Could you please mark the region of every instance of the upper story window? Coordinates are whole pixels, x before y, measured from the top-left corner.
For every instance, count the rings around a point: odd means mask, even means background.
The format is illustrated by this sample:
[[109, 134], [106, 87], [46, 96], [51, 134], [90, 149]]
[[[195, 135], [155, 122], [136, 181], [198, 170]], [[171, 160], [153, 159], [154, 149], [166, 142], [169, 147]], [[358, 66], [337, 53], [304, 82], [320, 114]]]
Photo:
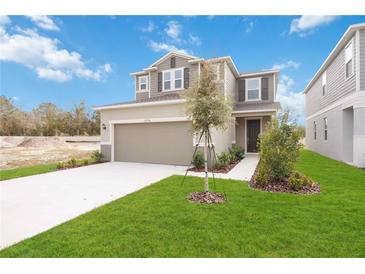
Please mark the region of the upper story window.
[[322, 95], [325, 96], [326, 94], [327, 84], [325, 83], [327, 82], [326, 78], [327, 80], [326, 73], [327, 75], [326, 71], [325, 71], [322, 76]]
[[313, 135], [315, 141], [317, 138], [317, 126], [315, 120], [313, 123], [313, 129], [314, 137]]
[[169, 91], [178, 90], [183, 88], [183, 68], [177, 68], [179, 69], [175, 69], [164, 71], [163, 74], [163, 91]]
[[325, 118], [323, 118], [324, 128], [324, 140], [327, 140], [328, 138], [328, 128], [327, 121], [327, 117]]
[[139, 77], [139, 90], [140, 92], [145, 91], [149, 90], [148, 89], [148, 76], [143, 76]]
[[246, 79], [246, 95], [247, 101], [254, 101], [261, 100], [261, 78], [253, 78], [251, 79]]
[[354, 72], [353, 53], [353, 41], [351, 40], [347, 45], [345, 48], [345, 62], [346, 78], [348, 78], [352, 76]]

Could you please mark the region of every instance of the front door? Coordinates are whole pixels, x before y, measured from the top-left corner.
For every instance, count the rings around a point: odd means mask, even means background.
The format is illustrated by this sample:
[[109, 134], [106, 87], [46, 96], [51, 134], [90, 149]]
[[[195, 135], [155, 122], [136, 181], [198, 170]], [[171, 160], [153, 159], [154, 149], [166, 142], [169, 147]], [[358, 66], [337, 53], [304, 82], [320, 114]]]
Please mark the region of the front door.
[[247, 152], [256, 153], [258, 152], [258, 146], [257, 146], [259, 134], [260, 134], [260, 120], [258, 119], [256, 120], [247, 120]]

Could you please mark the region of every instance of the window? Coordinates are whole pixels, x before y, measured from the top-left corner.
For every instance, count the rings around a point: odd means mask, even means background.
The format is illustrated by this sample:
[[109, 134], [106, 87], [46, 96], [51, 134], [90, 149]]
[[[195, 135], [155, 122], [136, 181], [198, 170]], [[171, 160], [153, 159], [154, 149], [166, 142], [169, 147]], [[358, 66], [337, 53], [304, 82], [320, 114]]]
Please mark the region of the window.
[[324, 140], [327, 140], [328, 138], [328, 133], [327, 122], [327, 118], [325, 118], [323, 119], [324, 125]]
[[315, 120], [313, 123], [314, 140], [318, 139], [317, 138], [317, 126]]
[[260, 78], [254, 78], [252, 79], [246, 79], [246, 95], [247, 101], [254, 101], [261, 100], [261, 94], [260, 89], [261, 91], [260, 82]]
[[326, 75], [326, 71], [325, 71], [322, 76], [322, 95], [325, 96], [326, 94], [326, 77], [327, 79]]
[[183, 88], [183, 68], [178, 68], [180, 69], [174, 69], [166, 71], [163, 72], [163, 91], [167, 91], [178, 90]]
[[141, 76], [143, 77], [139, 77], [139, 91], [147, 91], [148, 89], [148, 76]]
[[353, 43], [354, 42], [350, 41], [345, 48], [345, 64], [346, 74], [346, 78], [348, 78], [353, 75]]

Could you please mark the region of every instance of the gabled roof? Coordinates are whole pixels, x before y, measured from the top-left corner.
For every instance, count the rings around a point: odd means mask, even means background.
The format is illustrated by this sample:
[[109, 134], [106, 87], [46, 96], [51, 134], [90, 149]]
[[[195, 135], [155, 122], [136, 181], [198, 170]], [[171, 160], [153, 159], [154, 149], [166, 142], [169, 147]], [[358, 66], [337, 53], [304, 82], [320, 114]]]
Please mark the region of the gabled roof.
[[176, 56], [188, 59], [198, 59], [198, 57], [190, 55], [177, 51], [170, 51], [148, 67], [153, 67], [161, 63], [167, 59], [172, 56]]
[[303, 92], [303, 93], [307, 93], [312, 86], [319, 77], [325, 70], [333, 60], [346, 44], [347, 43], [349, 38], [359, 29], [361, 29], [365, 28], [365, 23], [359, 23], [361, 24], [356, 24], [350, 25], [346, 31], [336, 45], [323, 63], [314, 76], [305, 88]]

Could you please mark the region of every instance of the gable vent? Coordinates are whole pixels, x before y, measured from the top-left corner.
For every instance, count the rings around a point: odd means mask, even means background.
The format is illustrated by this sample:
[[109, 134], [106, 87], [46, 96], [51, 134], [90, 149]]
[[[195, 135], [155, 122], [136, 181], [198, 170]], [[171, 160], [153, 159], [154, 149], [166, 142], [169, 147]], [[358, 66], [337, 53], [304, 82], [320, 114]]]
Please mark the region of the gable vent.
[[170, 60], [170, 66], [171, 68], [175, 68], [176, 66], [176, 57], [171, 57]]

